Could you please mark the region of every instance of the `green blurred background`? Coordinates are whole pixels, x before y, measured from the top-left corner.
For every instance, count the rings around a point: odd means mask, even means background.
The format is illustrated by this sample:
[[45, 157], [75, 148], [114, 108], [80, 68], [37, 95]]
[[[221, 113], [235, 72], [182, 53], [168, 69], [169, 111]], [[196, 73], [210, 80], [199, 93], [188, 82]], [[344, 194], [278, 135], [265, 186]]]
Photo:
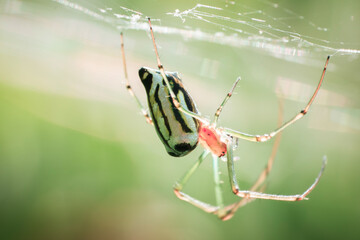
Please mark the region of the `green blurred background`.
[[[140, 66], [157, 67], [148, 31], [130, 29], [137, 25], [124, 17], [117, 18], [108, 13], [106, 22], [53, 1], [35, 1], [1, 0], [0, 5], [0, 239], [7, 239], [340, 239], [358, 239], [360, 216], [359, 164], [360, 156], [360, 110], [359, 53], [344, 54], [338, 53], [332, 56], [324, 84], [308, 116], [284, 132], [276, 160], [268, 181], [267, 193], [292, 194], [301, 193], [312, 183], [320, 168], [323, 154], [328, 156], [328, 166], [320, 183], [310, 196], [310, 200], [293, 203], [258, 200], [239, 210], [230, 221], [224, 222], [176, 198], [172, 191], [172, 185], [194, 162], [201, 152], [201, 147], [182, 159], [168, 156], [152, 127], [146, 124], [135, 103], [125, 90], [120, 50], [119, 31], [124, 31], [129, 76], [135, 91], [145, 104], [145, 93], [136, 73]], [[303, 53], [295, 56], [270, 52], [260, 47], [248, 46], [238, 47], [185, 37], [181, 33], [171, 34], [156, 33], [160, 54], [166, 69], [179, 72], [203, 115], [211, 117], [238, 75], [243, 77], [234, 96], [224, 110], [220, 121], [221, 125], [252, 134], [269, 132], [276, 127], [278, 94], [284, 95], [284, 118], [289, 119], [303, 107], [317, 83], [326, 57], [339, 49], [360, 49], [360, 5], [358, 1], [278, 1], [280, 8], [276, 9], [261, 1], [185, 1], [93, 1], [76, 1], [76, 3], [101, 15], [100, 9], [109, 8], [125, 16], [133, 14], [121, 7], [138, 11], [155, 19], [154, 24], [177, 29], [200, 30], [214, 36], [223, 30], [227, 36], [235, 33], [220, 26], [188, 18], [185, 22], [165, 13], [193, 8], [198, 2], [228, 9], [222, 13], [207, 9], [202, 11], [226, 15], [256, 9], [278, 18], [270, 32], [291, 25], [306, 39], [314, 40], [315, 45], [279, 42], [272, 35], [268, 41], [280, 50], [289, 46]], [[249, 188], [265, 165], [274, 142], [259, 144], [240, 141], [236, 154], [241, 159], [235, 163], [239, 183], [242, 188]], [[208, 158], [186, 187], [184, 191], [214, 204], [214, 193], [211, 162]], [[227, 204], [238, 200], [232, 195], [228, 182], [225, 163], [221, 163], [223, 190]], [[255, 31], [249, 29], [250, 36], [240, 35], [256, 45]], [[209, 20], [228, 27], [233, 23], [216, 19]], [[289, 9], [297, 14], [295, 18], [286, 18]], [[314, 25], [328, 28], [320, 32]], [[251, 6], [250, 10], [242, 6]]]

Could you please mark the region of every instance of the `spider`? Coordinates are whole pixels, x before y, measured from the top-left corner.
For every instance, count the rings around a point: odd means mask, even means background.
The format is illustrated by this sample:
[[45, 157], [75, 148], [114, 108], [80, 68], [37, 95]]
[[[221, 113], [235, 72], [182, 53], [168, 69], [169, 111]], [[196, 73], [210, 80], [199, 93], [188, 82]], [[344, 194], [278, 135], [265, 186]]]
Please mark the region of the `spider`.
[[[148, 18], [149, 27], [158, 66], [158, 70], [145, 67], [139, 68], [139, 76], [146, 90], [150, 116], [132, 89], [128, 79], [124, 48], [123, 34], [121, 32], [121, 49], [127, 90], [136, 101], [147, 122], [153, 125], [168, 154], [175, 157], [180, 157], [189, 153], [200, 143], [204, 149], [197, 161], [174, 185], [174, 192], [177, 197], [209, 213], [215, 214], [220, 219], [227, 220], [232, 217], [238, 208], [255, 199], [266, 199], [284, 201], [297, 201], [304, 200], [309, 193], [313, 190], [318, 183], [326, 166], [326, 157], [324, 157], [321, 169], [313, 184], [302, 194], [292, 195], [279, 195], [263, 193], [264, 188], [260, 188], [271, 169], [279, 138], [275, 140], [273, 153], [269, 159], [267, 166], [262, 172], [254, 185], [248, 190], [241, 190], [238, 185], [234, 167], [233, 151], [237, 144], [237, 140], [241, 139], [254, 142], [265, 142], [276, 136], [280, 136], [281, 131], [300, 119], [307, 113], [315, 98], [322, 84], [330, 57], [328, 56], [319, 82], [316, 89], [305, 108], [292, 118], [268, 134], [258, 135], [253, 135], [217, 126], [218, 119], [223, 108], [231, 96], [240, 78], [237, 79], [217, 110], [212, 122], [200, 115], [192, 98], [185, 88], [177, 72], [171, 72], [165, 71], [160, 59], [157, 48], [150, 18]], [[203, 161], [209, 154], [212, 156], [215, 187], [216, 205], [214, 206], [199, 200], [187, 194], [182, 191], [184, 186]], [[218, 164], [219, 158], [226, 155], [230, 184], [233, 193], [242, 199], [225, 207], [223, 202], [219, 176]]]

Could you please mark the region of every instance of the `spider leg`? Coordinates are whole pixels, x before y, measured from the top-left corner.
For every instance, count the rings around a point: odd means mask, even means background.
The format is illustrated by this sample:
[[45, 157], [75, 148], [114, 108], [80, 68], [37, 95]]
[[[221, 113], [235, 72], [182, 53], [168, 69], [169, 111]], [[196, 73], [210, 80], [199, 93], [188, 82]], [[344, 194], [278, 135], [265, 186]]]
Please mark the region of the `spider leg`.
[[330, 57], [331, 56], [328, 56], [319, 82], [316, 89], [308, 103], [303, 110], [294, 117], [275, 130], [269, 134], [259, 135], [252, 135], [226, 128], [218, 128], [222, 131], [232, 136], [246, 140], [256, 142], [263, 142], [267, 141], [292, 124], [303, 117], [308, 111], [316, 96], [320, 88], [324, 78], [326, 70]]
[[232, 95], [235, 88], [237, 84], [241, 78], [242, 77], [238, 77], [233, 85], [231, 89], [228, 93], [225, 98], [221, 104], [218, 108], [215, 114], [214, 121], [213, 120], [214, 127], [216, 126], [218, 119], [223, 108]]
[[187, 171], [183, 177], [174, 185], [174, 192], [176, 196], [180, 199], [185, 201], [199, 208], [208, 213], [211, 213], [216, 215], [220, 218], [228, 212], [224, 212], [224, 207], [221, 188], [220, 183], [218, 163], [219, 158], [215, 155], [212, 155], [213, 161], [213, 172], [214, 176], [215, 188], [216, 206], [206, 203], [194, 198], [189, 195], [182, 192], [184, 186], [191, 176], [198, 168], [202, 162], [206, 157], [210, 153], [206, 149], [200, 156], [198, 160], [191, 169]]
[[206, 157], [208, 155], [209, 151], [205, 150], [200, 156], [198, 160], [193, 166], [192, 168], [188, 170], [182, 178], [175, 183], [174, 188], [174, 192], [176, 196], [180, 199], [190, 203], [191, 204], [201, 209], [206, 212], [211, 213], [212, 213], [216, 212], [219, 208], [220, 207], [213, 206], [211, 205], [198, 200], [182, 192], [182, 190], [184, 186], [192, 175], [198, 168], [202, 162]]
[[[274, 143], [271, 154], [267, 162], [266, 166], [260, 174], [257, 179], [253, 185], [250, 189], [250, 191], [256, 191], [263, 192], [265, 188], [263, 184], [267, 178], [272, 168], [277, 151], [280, 144], [281, 136], [281, 132], [277, 135], [276, 135]], [[222, 220], [229, 220], [235, 213], [238, 209], [255, 200], [256, 199], [252, 199], [244, 198], [239, 201], [235, 203], [229, 205], [225, 207], [226, 214], [222, 216]], [[283, 103], [282, 99], [279, 99], [279, 109], [278, 122], [278, 126], [281, 126], [283, 119]]]
[[229, 175], [231, 185], [233, 193], [240, 197], [244, 198], [253, 199], [263, 199], [283, 201], [300, 201], [308, 198], [305, 197], [315, 188], [319, 181], [325, 168], [326, 162], [326, 157], [324, 157], [321, 170], [320, 171], [317, 177], [314, 182], [306, 191], [301, 194], [293, 195], [280, 195], [263, 193], [259, 192], [249, 191], [240, 190], [239, 186], [237, 182], [234, 167], [233, 157], [232, 144], [228, 145], [227, 159]]
[[215, 189], [216, 203], [218, 207], [218, 209], [215, 214], [217, 214], [220, 219], [226, 212], [224, 212], [224, 206], [223, 201], [222, 192], [220, 184], [219, 171], [219, 157], [213, 154], [212, 153], [213, 163], [213, 172], [215, 185]]
[[147, 122], [148, 123], [152, 125], [153, 125], [152, 119], [150, 117], [148, 113], [143, 106], [138, 97], [137, 97], [132, 89], [132, 88], [129, 81], [128, 76], [126, 64], [125, 54], [124, 47], [123, 35], [122, 31], [120, 35], [121, 43], [121, 49], [123, 64], [124, 68], [124, 72], [126, 83], [126, 88], [131, 96], [135, 99], [139, 107]]
[[204, 123], [208, 123], [208, 121], [199, 114], [192, 112], [183, 107], [179, 100], [173, 91], [171, 87], [167, 77], [166, 76], [163, 65], [161, 63], [160, 58], [158, 53], [154, 35], [150, 18], [148, 18], [148, 19], [150, 30], [151, 35], [153, 43], [157, 61], [158, 67], [163, 78], [166, 84], [175, 107], [180, 111]]

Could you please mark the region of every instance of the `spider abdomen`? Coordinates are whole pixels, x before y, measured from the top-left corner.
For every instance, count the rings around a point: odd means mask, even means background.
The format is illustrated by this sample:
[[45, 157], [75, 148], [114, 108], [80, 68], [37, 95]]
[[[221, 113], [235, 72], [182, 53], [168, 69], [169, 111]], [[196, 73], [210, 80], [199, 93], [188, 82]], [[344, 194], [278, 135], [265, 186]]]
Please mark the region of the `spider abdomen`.
[[[199, 121], [178, 110], [171, 99], [169, 91], [159, 71], [144, 67], [139, 70], [139, 76], [146, 90], [150, 114], [152, 118], [157, 134], [164, 145], [169, 155], [177, 157], [183, 156], [189, 153], [197, 146], [198, 140]], [[182, 105], [188, 110], [195, 113], [198, 112], [194, 102], [184, 87], [177, 73], [170, 72], [166, 72], [166, 75], [173, 90]]]

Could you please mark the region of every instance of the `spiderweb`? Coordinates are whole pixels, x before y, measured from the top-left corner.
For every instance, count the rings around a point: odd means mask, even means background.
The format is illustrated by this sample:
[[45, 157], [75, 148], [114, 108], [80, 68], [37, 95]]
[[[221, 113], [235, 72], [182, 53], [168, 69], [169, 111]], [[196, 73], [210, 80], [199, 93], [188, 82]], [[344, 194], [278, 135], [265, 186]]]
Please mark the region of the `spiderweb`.
[[[30, 55], [35, 58], [41, 56], [37, 53], [45, 50], [45, 45], [27, 44], [34, 39], [36, 43], [46, 41], [48, 49], [56, 50], [52, 58], [47, 55], [46, 59], [52, 59], [60, 65], [68, 62], [61, 60], [60, 56], [67, 57], [67, 52], [57, 45], [58, 38], [52, 35], [50, 29], [71, 39], [86, 37], [96, 38], [96, 42], [100, 47], [108, 46], [109, 52], [119, 51], [119, 40], [113, 33], [122, 31], [136, 41], [127, 41], [127, 50], [132, 50], [136, 60], [145, 58], [147, 53], [151, 53], [151, 61], [155, 60], [151, 44], [141, 47], [141, 41], [151, 43], [147, 17], [151, 17], [155, 36], [167, 35], [168, 39], [180, 39], [181, 44], [173, 43], [168, 50], [178, 47], [177, 51], [161, 51], [163, 63], [169, 64], [163, 59], [169, 56], [178, 61], [171, 64], [183, 63], [182, 69], [172, 68], [186, 74], [184, 69], [195, 76], [206, 78], [207, 83], [213, 80], [214, 84], [207, 84], [208, 92], [219, 83], [218, 79], [228, 79], [229, 83], [243, 73], [244, 84], [251, 82], [258, 87], [273, 88], [277, 95], [294, 101], [305, 102], [313, 90], [314, 82], [309, 82], [301, 71], [301, 80], [294, 77], [296, 74], [276, 74], [276, 66], [282, 65], [284, 61], [316, 67], [302, 69], [318, 71], [322, 66], [327, 55], [338, 55], [330, 61], [329, 70], [337, 73], [332, 75], [335, 80], [323, 88], [317, 99], [318, 105], [341, 107], [339, 111], [326, 108], [327, 113], [337, 125], [350, 126], [350, 130], [360, 129], [359, 114], [359, 91], [357, 74], [360, 49], [359, 13], [353, 5], [328, 0], [326, 7], [317, 2], [295, 4], [290, 1], [260, 0], [245, 1], [207, 0], [186, 0], [179, 2], [169, 1], [162, 5], [161, 1], [89, 0], [51, 0], [46, 7], [34, 1], [7, 0], [0, 4], [10, 21], [2, 21], [2, 28], [8, 32], [19, 33], [19, 37], [10, 39], [3, 51], [19, 51]], [[86, 84], [79, 82], [76, 90], [74, 79], [68, 80], [74, 95], [79, 96], [79, 92], [86, 96], [113, 101], [118, 98], [117, 84], [119, 77], [114, 78], [113, 73], [121, 74], [118, 61], [119, 56], [109, 59], [102, 55], [104, 64], [100, 67], [98, 62], [92, 63], [86, 52], [76, 56], [78, 70], [84, 68], [98, 78], [86, 78]], [[10, 82], [48, 91], [61, 92], [62, 90], [51, 82], [44, 81], [39, 84], [22, 80], [27, 78], [19, 77]], [[225, 75], [233, 70], [234, 66], [228, 66], [230, 61], [223, 63], [219, 55], [231, 54], [236, 47], [249, 52], [238, 51], [242, 58], [232, 58], [242, 62], [242, 69], [236, 69], [232, 75]], [[276, 65], [259, 63], [264, 70], [264, 74], [255, 76], [259, 62], [252, 61], [255, 70], [251, 71], [250, 66], [243, 63], [249, 59], [266, 55], [270, 56], [267, 60], [272, 62], [272, 57], [280, 58]], [[188, 58], [179, 58], [199, 48], [199, 43], [211, 43], [199, 51], [203, 51]], [[21, 12], [37, 20], [27, 25], [27, 18], [19, 18], [15, 20], [14, 16], [20, 16]], [[263, 81], [265, 73], [269, 79], [277, 79], [275, 88], [270, 82]], [[331, 129], [336, 129], [333, 125], [329, 128], [323, 121], [313, 125]], [[40, 22], [46, 30], [33, 31]], [[99, 83], [96, 79], [114, 79], [106, 83]], [[101, 31], [94, 30], [93, 23], [99, 23]], [[81, 24], [71, 26], [74, 20], [80, 20]], [[207, 56], [202, 56], [204, 51], [213, 52]], [[66, 26], [57, 23], [58, 16]], [[218, 105], [215, 101], [205, 105], [214, 106]], [[251, 75], [246, 78], [245, 66]], [[166, 44], [166, 41], [159, 41], [158, 46]], [[16, 39], [25, 40], [15, 45]], [[198, 102], [212, 100], [199, 98]], [[192, 89], [205, 87], [192, 85]], [[210, 94], [223, 94], [218, 91], [214, 91]], [[212, 49], [216, 44], [224, 46]], [[93, 27], [87, 29], [89, 21]], [[336, 9], [336, 4], [344, 9]], [[99, 91], [99, 87], [108, 89]], [[84, 26], [83, 32], [78, 30]], [[253, 54], [254, 50], [261, 54]], [[71, 69], [68, 65], [63, 69]], [[58, 15], [54, 11], [59, 12], [63, 15]], [[30, 40], [24, 38], [24, 33]], [[142, 55], [136, 59], [136, 54]], [[46, 67], [50, 63], [46, 60]], [[68, 84], [62, 80], [61, 84]], [[70, 46], [69, 42], [63, 45]], [[33, 81], [40, 78], [36, 76]], [[186, 44], [188, 48], [182, 46]]]
[[[346, 3], [337, 6], [345, 7], [343, 11], [336, 11], [336, 1], [327, 2], [326, 6], [333, 5], [327, 8], [320, 3], [312, 2], [292, 5], [288, 2], [278, 2], [268, 0], [238, 1], [221, 0], [217, 1], [188, 1], [162, 4], [157, 1], [155, 6], [152, 1], [131, 2], [107, 0], [102, 2], [77, 0], [52, 0], [57, 3], [108, 25], [120, 31], [129, 32], [130, 30], [149, 33], [148, 16], [152, 19], [154, 33], [182, 38], [186, 41], [205, 43], [219, 44], [236, 48], [242, 48], [260, 52], [289, 62], [294, 62], [304, 65], [313, 65], [322, 66], [324, 60], [327, 55], [345, 56], [341, 63], [337, 64], [347, 82], [356, 82], [353, 74], [347, 75], [353, 70], [360, 53], [360, 43], [357, 39], [360, 33], [357, 29], [359, 18], [356, 7]], [[331, 120], [353, 129], [359, 129], [360, 123], [351, 116], [358, 115], [357, 103], [359, 98], [357, 88], [346, 88], [347, 96], [339, 94], [334, 91], [324, 91], [323, 96], [318, 97], [317, 101], [324, 105], [346, 107], [351, 107], [350, 113], [327, 113], [328, 115], [343, 116], [340, 120]], [[303, 96], [311, 95], [313, 85], [297, 83], [293, 80], [279, 77], [277, 82], [276, 93], [286, 98], [304, 102]], [[218, 70], [218, 64], [204, 59], [202, 65], [207, 78], [217, 76], [211, 72]], [[326, 125], [327, 130], [329, 125], [322, 122], [314, 124], [315, 128], [321, 128]], [[301, 96], [294, 96], [293, 92], [301, 92]], [[297, 91], [288, 91], [293, 88]], [[298, 9], [299, 5], [304, 9]], [[339, 89], [343, 87], [339, 85]]]
[[354, 44], [342, 41], [329, 41], [327, 36], [331, 30], [326, 27], [326, 22], [323, 26], [277, 3], [264, 0], [255, 1], [244, 3], [232, 1], [210, 1], [212, 5], [196, 3], [189, 9], [175, 9], [157, 14], [123, 6], [119, 3], [105, 3], [101, 5], [89, 2], [60, 0], [52, 0], [58, 3], [74, 9], [101, 21], [105, 22], [121, 30], [130, 29], [148, 31], [147, 17], [151, 17], [154, 24], [154, 31], [163, 34], [179, 35], [186, 39], [210, 42], [238, 47], [249, 47], [263, 50], [277, 57], [285, 58], [289, 56], [306, 56], [314, 52], [321, 52], [329, 55], [338, 54], [360, 54], [360, 48], [358, 43]]

